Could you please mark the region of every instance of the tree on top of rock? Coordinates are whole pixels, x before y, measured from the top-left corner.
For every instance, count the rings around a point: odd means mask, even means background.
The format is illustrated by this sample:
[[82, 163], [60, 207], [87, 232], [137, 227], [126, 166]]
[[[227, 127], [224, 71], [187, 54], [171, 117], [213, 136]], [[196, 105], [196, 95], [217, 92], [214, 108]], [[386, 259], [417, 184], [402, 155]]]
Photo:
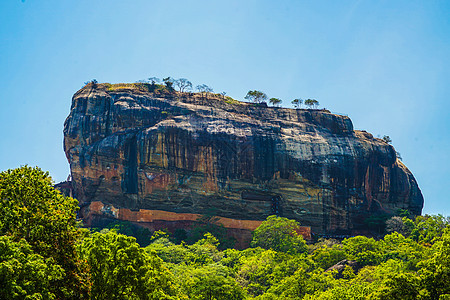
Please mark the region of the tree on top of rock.
[[179, 89], [180, 92], [184, 92], [188, 90], [192, 89], [192, 83], [188, 80], [185, 78], [181, 78], [176, 80], [175, 79], [174, 83]]
[[149, 80], [148, 81], [153, 85], [155, 85], [160, 82], [160, 79], [156, 77], [151, 77], [147, 79]]
[[267, 95], [260, 91], [254, 90], [252, 91], [248, 91], [248, 92], [244, 99], [250, 100], [251, 102], [260, 103], [263, 101], [265, 101], [267, 99]]
[[168, 78], [164, 78], [163, 81], [169, 91], [173, 91], [174, 89], [173, 90], [174, 79], [170, 77], [166, 77]]
[[84, 83], [86, 85], [84, 86], [89, 85], [90, 85], [94, 88], [96, 88], [98, 83], [99, 82], [95, 79], [93, 79]]
[[384, 135], [382, 138], [382, 139], [385, 143], [390, 144], [392, 143], [392, 139], [387, 135]]
[[201, 84], [203, 85], [197, 85], [196, 87], [197, 91], [201, 93], [203, 97], [203, 93], [205, 93], [207, 99], [208, 93], [212, 93], [213, 91], [213, 89], [207, 85], [205, 84]]
[[319, 103], [317, 100], [313, 99], [308, 99], [304, 101], [304, 104], [310, 108], [318, 108], [316, 107], [320, 104]]
[[282, 100], [278, 98], [270, 98], [269, 101], [272, 105], [277, 106], [282, 102]]
[[296, 109], [300, 108], [303, 102], [303, 100], [299, 98], [292, 100], [291, 102], [294, 106]]

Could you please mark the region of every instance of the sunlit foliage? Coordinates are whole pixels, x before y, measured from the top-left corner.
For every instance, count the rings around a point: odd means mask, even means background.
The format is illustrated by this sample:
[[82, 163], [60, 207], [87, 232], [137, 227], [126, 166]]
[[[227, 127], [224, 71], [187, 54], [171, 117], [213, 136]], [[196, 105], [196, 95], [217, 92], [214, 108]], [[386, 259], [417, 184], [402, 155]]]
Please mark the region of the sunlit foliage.
[[62, 276], [53, 277], [49, 292], [55, 294], [57, 298], [72, 299], [78, 299], [87, 297], [89, 287], [85, 264], [79, 258], [75, 246], [82, 234], [81, 230], [77, 227], [76, 214], [78, 202], [72, 198], [63, 196], [53, 188], [53, 183], [48, 173], [44, 172], [40, 169], [26, 166], [20, 168], [6, 171], [0, 173], [0, 235], [9, 236], [11, 241], [18, 242], [23, 239], [34, 253], [41, 256], [44, 260], [57, 265], [62, 269]]
[[[144, 237], [149, 246], [141, 247], [134, 238], [120, 233], [133, 233], [129, 226], [117, 226], [97, 232], [79, 228], [76, 220], [77, 200], [63, 196], [53, 189], [51, 178], [38, 168], [24, 167], [0, 173], [0, 299], [237, 299], [284, 299], [367, 299], [371, 300], [392, 299], [411, 299], [434, 300], [450, 299], [450, 220], [440, 215], [412, 217], [406, 214], [385, 218], [389, 234], [376, 238], [357, 236], [341, 240], [321, 239], [314, 244], [307, 244], [299, 233], [299, 224], [295, 221], [270, 215], [254, 232], [251, 247], [243, 250], [221, 248], [221, 242], [228, 243], [225, 230], [208, 225], [192, 233], [196, 239], [186, 242], [180, 233], [175, 237], [164, 231], [154, 232], [151, 238]], [[219, 237], [208, 232], [210, 228]]]

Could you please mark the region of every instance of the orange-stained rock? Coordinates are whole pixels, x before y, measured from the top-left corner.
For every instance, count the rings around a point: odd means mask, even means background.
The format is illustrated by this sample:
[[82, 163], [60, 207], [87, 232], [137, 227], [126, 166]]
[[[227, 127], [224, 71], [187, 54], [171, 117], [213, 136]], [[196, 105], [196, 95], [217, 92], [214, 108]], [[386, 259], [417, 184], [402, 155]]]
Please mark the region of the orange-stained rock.
[[[88, 206], [82, 209], [82, 213], [87, 226], [91, 226], [93, 221], [99, 218], [107, 218], [128, 221], [132, 222], [137, 225], [148, 228], [153, 231], [162, 229], [171, 231], [173, 233], [177, 229], [191, 230], [202, 216], [201, 214], [178, 213], [170, 212], [166, 211], [141, 209], [137, 211], [132, 211], [125, 208], [116, 208], [112, 205], [106, 205], [99, 201], [94, 201]], [[236, 240], [236, 248], [242, 249], [248, 247], [252, 237], [251, 232], [257, 228], [263, 222], [252, 220], [241, 220], [219, 217], [217, 223], [223, 225], [227, 230], [228, 235]], [[296, 231], [300, 234], [307, 240], [311, 240], [311, 231], [310, 227], [301, 227]], [[177, 223], [174, 227], [173, 223]]]
[[[119, 220], [123, 220], [135, 222], [151, 223], [157, 221], [167, 221], [171, 222], [178, 221], [197, 221], [202, 215], [198, 214], [176, 213], [168, 211], [158, 210], [140, 209], [137, 211], [133, 211], [127, 208], [117, 208], [112, 205], [106, 205], [99, 201], [95, 201], [90, 203], [89, 207], [84, 209], [84, 211], [88, 211], [88, 214], [104, 215], [106, 217], [112, 217]], [[248, 220], [238, 220], [222, 217], [218, 217], [217, 222], [226, 228], [243, 229], [253, 231], [260, 225], [262, 221]], [[306, 237], [311, 237], [310, 229], [305, 227], [298, 232]]]
[[[117, 208], [112, 205], [106, 205], [99, 201], [94, 201], [86, 208], [83, 211], [90, 215], [94, 214], [100, 216], [111, 217], [120, 220], [124, 220], [141, 223], [152, 223], [158, 221], [166, 221], [170, 222], [181, 221], [197, 221], [202, 216], [201, 214], [179, 213], [157, 210], [140, 209], [137, 211], [132, 211], [126, 208]], [[242, 229], [252, 231], [256, 229], [263, 221], [249, 220], [238, 220], [229, 218], [219, 217], [217, 219], [217, 223], [222, 224], [225, 228]], [[310, 229], [305, 227], [300, 229], [298, 233], [310, 238]]]
[[423, 197], [413, 175], [396, 157], [396, 152], [392, 146], [364, 131], [355, 131], [349, 118], [324, 110], [290, 109], [223, 100], [222, 96], [209, 95], [207, 100], [199, 94], [161, 93], [153, 92], [150, 85], [140, 85], [136, 88], [118, 89], [105, 84], [89, 84], [74, 95], [71, 110], [64, 127], [64, 148], [70, 165], [74, 197], [81, 202], [84, 220], [94, 220], [93, 215], [134, 221], [153, 226], [161, 222], [172, 223], [194, 222], [199, 215], [216, 215], [228, 229], [250, 231], [268, 216], [274, 214], [297, 220], [303, 225], [302, 234], [309, 238], [312, 232], [320, 234], [351, 234], [354, 230], [367, 230], [366, 219], [374, 215], [395, 213], [399, 209], [407, 209], [414, 214], [420, 214], [423, 204]]

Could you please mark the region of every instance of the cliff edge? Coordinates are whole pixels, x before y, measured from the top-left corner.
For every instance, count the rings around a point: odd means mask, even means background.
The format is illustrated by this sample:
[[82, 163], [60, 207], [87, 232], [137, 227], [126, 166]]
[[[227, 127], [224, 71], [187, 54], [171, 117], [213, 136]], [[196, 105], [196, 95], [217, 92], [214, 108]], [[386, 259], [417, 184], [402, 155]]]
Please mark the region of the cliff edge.
[[88, 84], [74, 95], [71, 110], [64, 126], [64, 149], [70, 165], [73, 193], [82, 206], [81, 215], [88, 224], [96, 215], [144, 223], [193, 221], [201, 215], [212, 215], [220, 217], [222, 224], [229, 228], [252, 230], [269, 215], [274, 214], [293, 219], [321, 234], [347, 234], [366, 228], [366, 220], [374, 215], [395, 213], [399, 209], [407, 209], [413, 214], [420, 215], [423, 205], [422, 194], [411, 172], [396, 157], [396, 152], [392, 146], [364, 131], [355, 131], [350, 118], [323, 110], [291, 109], [251, 104], [212, 94], [167, 92], [144, 84], [119, 87], [107, 84]]

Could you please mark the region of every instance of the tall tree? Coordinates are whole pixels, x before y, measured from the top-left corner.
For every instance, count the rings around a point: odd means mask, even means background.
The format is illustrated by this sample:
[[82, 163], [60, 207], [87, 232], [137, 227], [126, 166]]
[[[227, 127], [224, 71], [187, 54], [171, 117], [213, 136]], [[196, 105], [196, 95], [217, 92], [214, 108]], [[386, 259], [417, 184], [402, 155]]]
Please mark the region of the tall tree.
[[40, 169], [26, 166], [20, 168], [6, 171], [0, 173], [0, 235], [10, 235], [16, 242], [23, 238], [30, 245], [32, 250], [46, 259], [51, 259], [65, 271], [61, 280], [57, 280], [53, 283], [51, 292], [59, 298], [70, 299], [79, 299], [86, 296], [89, 289], [88, 278], [84, 264], [78, 257], [75, 246], [78, 239], [82, 233], [77, 227], [76, 214], [79, 202], [72, 198], [64, 196], [54, 189], [51, 177]]
[[300, 108], [303, 102], [303, 100], [299, 98], [292, 100], [291, 102], [294, 106], [296, 109]]
[[450, 279], [450, 227], [445, 229], [442, 237], [434, 243], [431, 249], [433, 253], [429, 259], [418, 263], [417, 266], [421, 267], [418, 274], [421, 274], [422, 282], [422, 286], [428, 291], [429, 299], [450, 299], [450, 285], [448, 284]]
[[253, 238], [251, 244], [254, 247], [260, 247], [266, 249], [271, 249], [278, 251], [289, 253], [301, 253], [307, 250], [306, 244], [302, 236], [297, 231], [300, 225], [297, 221], [271, 215], [253, 232]]
[[173, 90], [174, 79], [170, 77], [165, 77], [167, 78], [163, 78], [163, 81], [169, 91], [173, 91], [174, 89]]
[[208, 95], [208, 93], [213, 93], [213, 89], [210, 87], [206, 85], [204, 85], [205, 91]]
[[308, 99], [304, 101], [304, 104], [310, 108], [318, 108], [316, 107], [320, 104], [319, 103], [317, 100], [313, 99]]
[[149, 79], [148, 77], [148, 81], [153, 85], [154, 85], [160, 82], [160, 79], [156, 77], [150, 77]]
[[58, 282], [64, 280], [64, 271], [61, 266], [57, 265], [54, 260], [46, 259], [32, 250], [30, 245], [23, 239], [17, 242], [10, 236], [0, 236], [0, 299], [56, 299], [57, 295], [55, 294], [53, 285]]
[[92, 286], [91, 299], [176, 299], [176, 289], [172, 278], [172, 274], [164, 267], [160, 258], [156, 256], [155, 252], [147, 252], [137, 244], [135, 238], [126, 236], [112, 231], [107, 231], [103, 233], [94, 233], [89, 237], [84, 239], [83, 243], [79, 246], [81, 255], [89, 263], [92, 280]]
[[260, 91], [254, 90], [249, 90], [247, 94], [244, 99], [246, 99], [256, 103], [261, 103], [261, 102], [266, 100], [267, 99], [267, 95], [264, 93]]
[[278, 98], [270, 98], [269, 101], [272, 105], [277, 106], [282, 102], [282, 100]]
[[203, 97], [203, 93], [205, 93], [206, 98], [208, 98], [208, 94], [213, 92], [213, 89], [207, 85], [205, 84], [201, 84], [203, 85], [197, 85], [196, 87], [197, 91], [201, 93]]
[[183, 289], [189, 297], [189, 299], [198, 300], [208, 299], [223, 300], [231, 299], [236, 300], [245, 299], [243, 291], [237, 282], [229, 275], [230, 271], [225, 267], [219, 264], [209, 264], [207, 265], [186, 270], [187, 275], [185, 280], [183, 282]]
[[314, 108], [318, 108], [319, 104], [319, 101], [318, 101], [314, 99], [312, 99]]
[[392, 143], [392, 139], [387, 135], [384, 135], [382, 138], [382, 139], [385, 143], [390, 144]]
[[174, 83], [179, 89], [180, 92], [183, 92], [192, 89], [192, 83], [185, 78], [181, 78], [176, 80], [175, 79]]

